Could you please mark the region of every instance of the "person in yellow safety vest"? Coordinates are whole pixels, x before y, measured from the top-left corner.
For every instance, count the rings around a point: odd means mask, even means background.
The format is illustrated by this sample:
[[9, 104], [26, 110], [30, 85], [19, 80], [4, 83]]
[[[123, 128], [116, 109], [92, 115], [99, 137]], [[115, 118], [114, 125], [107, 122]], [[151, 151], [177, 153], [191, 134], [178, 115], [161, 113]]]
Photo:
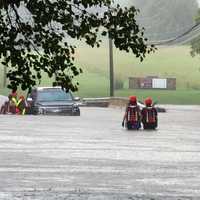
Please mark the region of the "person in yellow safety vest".
[[18, 103], [17, 95], [16, 91], [14, 92], [12, 92], [9, 96], [9, 107], [8, 108], [10, 113], [15, 114], [16, 114], [17, 110], [17, 101]]
[[25, 99], [24, 96], [20, 96], [18, 101], [17, 104], [18, 114], [25, 115], [26, 113], [27, 104]]

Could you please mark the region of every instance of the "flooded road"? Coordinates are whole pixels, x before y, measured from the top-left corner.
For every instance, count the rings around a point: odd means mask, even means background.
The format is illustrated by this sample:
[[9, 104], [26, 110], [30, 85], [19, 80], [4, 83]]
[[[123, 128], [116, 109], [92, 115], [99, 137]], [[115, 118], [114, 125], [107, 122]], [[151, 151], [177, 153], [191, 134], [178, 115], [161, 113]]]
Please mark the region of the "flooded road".
[[[121, 123], [124, 110], [117, 108], [81, 108], [81, 117], [47, 116], [6, 116], [0, 115], [0, 199], [10, 200], [29, 199], [47, 200], [60, 199], [76, 199], [80, 200], [91, 199], [109, 199], [134, 199], [139, 200], [162, 199], [173, 200], [200, 199], [200, 123], [200, 107], [196, 106], [167, 106], [167, 113], [159, 113], [159, 129], [156, 131], [127, 131], [121, 127]], [[198, 109], [198, 113], [193, 111]]]

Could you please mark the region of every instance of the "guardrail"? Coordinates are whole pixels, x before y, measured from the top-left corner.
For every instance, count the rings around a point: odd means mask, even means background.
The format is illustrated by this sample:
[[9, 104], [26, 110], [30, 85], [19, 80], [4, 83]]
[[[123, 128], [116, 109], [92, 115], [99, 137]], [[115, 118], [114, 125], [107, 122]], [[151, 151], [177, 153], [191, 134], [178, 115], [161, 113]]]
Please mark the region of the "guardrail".
[[[89, 107], [107, 107], [112, 106], [121, 107], [125, 107], [129, 101], [127, 97], [105, 97], [101, 98], [83, 98], [82, 102], [81, 102], [80, 106]], [[157, 105], [155, 106], [158, 112], [166, 112], [166, 109]], [[142, 102], [138, 102], [138, 104], [141, 108], [145, 106], [144, 105]]]

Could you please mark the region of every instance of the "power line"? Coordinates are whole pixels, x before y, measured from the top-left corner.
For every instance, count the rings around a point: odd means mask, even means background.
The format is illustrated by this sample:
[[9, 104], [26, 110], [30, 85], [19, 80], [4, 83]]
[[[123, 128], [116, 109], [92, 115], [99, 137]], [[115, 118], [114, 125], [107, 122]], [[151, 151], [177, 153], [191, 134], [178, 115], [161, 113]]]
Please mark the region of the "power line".
[[[150, 41], [149, 40], [148, 44], [153, 44], [158, 46], [161, 45], [168, 45], [183, 44], [190, 41], [195, 38], [199, 36], [200, 36], [200, 24], [196, 24], [183, 33], [173, 38], [166, 40]], [[191, 33], [194, 33], [194, 35], [191, 35]], [[191, 37], [186, 37], [189, 36]]]

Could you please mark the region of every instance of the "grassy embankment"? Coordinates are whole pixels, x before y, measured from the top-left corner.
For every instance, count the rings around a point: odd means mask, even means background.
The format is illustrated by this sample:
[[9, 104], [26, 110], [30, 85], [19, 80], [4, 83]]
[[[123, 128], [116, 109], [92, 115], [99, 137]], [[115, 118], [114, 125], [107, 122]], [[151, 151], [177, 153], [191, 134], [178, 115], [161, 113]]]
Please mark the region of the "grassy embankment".
[[[186, 46], [182, 47], [160, 48], [156, 53], [148, 56], [144, 62], [142, 63], [130, 54], [123, 53], [118, 51], [114, 52], [115, 73], [115, 77], [117, 81], [123, 82], [124, 88], [122, 89], [114, 91], [116, 96], [128, 96], [134, 94], [138, 96], [141, 100], [147, 96], [152, 96], [156, 100], [161, 103], [184, 104], [200, 104], [200, 61], [198, 57], [192, 58], [190, 55], [190, 48]], [[108, 96], [109, 92], [108, 85], [109, 85], [108, 76], [108, 51], [105, 47], [94, 51], [88, 48], [80, 48], [77, 54], [77, 58], [82, 65], [87, 67], [84, 68], [85, 73], [79, 77], [80, 89], [77, 95], [84, 96], [90, 96], [94, 97], [99, 96]], [[147, 76], [149, 75], [156, 75], [163, 78], [170, 77], [177, 77], [177, 91], [155, 90], [128, 90], [128, 77]]]
[[[147, 96], [151, 96], [160, 103], [183, 104], [200, 104], [200, 61], [198, 57], [192, 58], [190, 55], [190, 49], [186, 46], [181, 46], [183, 47], [159, 48], [157, 52], [148, 56], [142, 63], [132, 55], [114, 50], [115, 78], [117, 82], [123, 83], [123, 88], [115, 91], [115, 96], [122, 96], [137, 95], [141, 100]], [[80, 84], [79, 92], [75, 94], [82, 97], [101, 97], [109, 95], [109, 81], [108, 76], [109, 72], [108, 63], [108, 48], [104, 46], [98, 49], [92, 49], [82, 46], [77, 51], [76, 56], [78, 63], [83, 69], [84, 73], [77, 78]], [[157, 90], [128, 90], [128, 77], [147, 76], [149, 75], [156, 75], [163, 78], [170, 77], [177, 77], [177, 91]], [[42, 80], [42, 85], [51, 85], [51, 80], [46, 77]], [[0, 93], [6, 93], [7, 91], [2, 91], [1, 89]]]

